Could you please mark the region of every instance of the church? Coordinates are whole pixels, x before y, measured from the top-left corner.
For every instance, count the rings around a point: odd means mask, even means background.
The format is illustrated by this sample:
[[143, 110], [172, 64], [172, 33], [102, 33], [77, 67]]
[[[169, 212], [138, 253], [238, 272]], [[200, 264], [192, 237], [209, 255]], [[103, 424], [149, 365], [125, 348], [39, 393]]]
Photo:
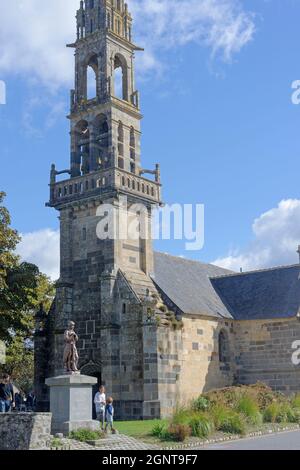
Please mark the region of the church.
[[[162, 204], [162, 189], [160, 167], [157, 163], [151, 171], [143, 168], [141, 158], [141, 100], [135, 85], [135, 53], [143, 50], [134, 43], [132, 31], [132, 17], [124, 0], [84, 0], [77, 12], [77, 36], [75, 42], [68, 45], [75, 52], [75, 86], [70, 95], [70, 134], [71, 138], [70, 167], [64, 170], [51, 167], [49, 207], [59, 212], [61, 241], [60, 278], [56, 285], [56, 297], [49, 312], [38, 311], [36, 318], [35, 353], [35, 388], [40, 410], [49, 410], [49, 394], [45, 379], [61, 374], [64, 342], [63, 333], [70, 319], [76, 323], [81, 373], [95, 377], [114, 398], [118, 419], [151, 419], [169, 416], [178, 403], [186, 402], [206, 391], [236, 384], [251, 384], [260, 381], [284, 393], [300, 392], [300, 367], [292, 359], [296, 342], [300, 339], [300, 264], [244, 273], [234, 273], [219, 267], [155, 252], [151, 239], [98, 238], [99, 207], [109, 205], [119, 212], [125, 197], [129, 213], [138, 203], [146, 208], [146, 224], [150, 225], [152, 209]], [[95, 77], [95, 91], [92, 97], [88, 86], [90, 73]]]

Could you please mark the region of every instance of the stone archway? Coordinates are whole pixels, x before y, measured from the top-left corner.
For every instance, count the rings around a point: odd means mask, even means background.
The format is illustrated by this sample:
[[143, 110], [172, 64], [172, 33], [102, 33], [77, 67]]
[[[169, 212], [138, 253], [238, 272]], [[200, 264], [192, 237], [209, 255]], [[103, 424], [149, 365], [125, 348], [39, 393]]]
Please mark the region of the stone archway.
[[81, 374], [97, 378], [97, 382], [93, 387], [93, 419], [96, 419], [96, 413], [94, 403], [94, 399], [95, 395], [98, 391], [100, 386], [105, 384], [106, 383], [101, 381], [103, 380], [102, 373], [102, 364], [99, 362], [89, 361], [89, 362], [83, 365], [80, 369]]

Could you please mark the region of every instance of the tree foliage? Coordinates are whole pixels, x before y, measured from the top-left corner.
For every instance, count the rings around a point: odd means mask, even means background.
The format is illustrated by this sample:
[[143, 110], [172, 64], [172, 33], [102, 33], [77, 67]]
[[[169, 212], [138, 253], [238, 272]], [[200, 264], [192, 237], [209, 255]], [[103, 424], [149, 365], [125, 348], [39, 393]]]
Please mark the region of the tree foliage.
[[0, 372], [4, 371], [10, 373], [17, 385], [26, 392], [32, 387], [33, 379], [33, 349], [34, 315], [41, 303], [47, 313], [54, 298], [54, 283], [45, 275], [39, 272], [38, 267], [29, 263], [21, 262], [15, 251], [16, 247], [20, 240], [18, 232], [10, 227], [11, 222], [9, 212], [3, 205], [5, 193], [0, 192], [0, 340], [6, 344], [6, 364], [0, 367]]

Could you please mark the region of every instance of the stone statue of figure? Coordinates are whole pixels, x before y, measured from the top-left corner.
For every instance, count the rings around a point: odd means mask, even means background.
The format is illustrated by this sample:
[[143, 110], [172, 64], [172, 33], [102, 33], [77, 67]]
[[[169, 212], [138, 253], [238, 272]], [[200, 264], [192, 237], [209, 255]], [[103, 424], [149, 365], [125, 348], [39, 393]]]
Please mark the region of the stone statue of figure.
[[68, 373], [74, 373], [78, 372], [78, 362], [79, 358], [77, 350], [76, 344], [79, 338], [75, 332], [75, 323], [71, 321], [68, 325], [68, 329], [65, 331], [64, 336], [65, 344], [64, 355], [63, 359], [65, 368]]

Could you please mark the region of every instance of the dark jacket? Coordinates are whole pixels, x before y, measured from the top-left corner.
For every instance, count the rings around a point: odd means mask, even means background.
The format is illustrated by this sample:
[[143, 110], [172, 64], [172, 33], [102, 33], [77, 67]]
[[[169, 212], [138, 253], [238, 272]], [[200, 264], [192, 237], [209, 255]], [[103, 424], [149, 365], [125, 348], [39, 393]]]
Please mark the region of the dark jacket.
[[14, 402], [15, 398], [14, 396], [14, 392], [13, 385], [10, 383], [6, 384], [2, 383], [0, 383], [0, 398], [1, 400], [10, 401]]

